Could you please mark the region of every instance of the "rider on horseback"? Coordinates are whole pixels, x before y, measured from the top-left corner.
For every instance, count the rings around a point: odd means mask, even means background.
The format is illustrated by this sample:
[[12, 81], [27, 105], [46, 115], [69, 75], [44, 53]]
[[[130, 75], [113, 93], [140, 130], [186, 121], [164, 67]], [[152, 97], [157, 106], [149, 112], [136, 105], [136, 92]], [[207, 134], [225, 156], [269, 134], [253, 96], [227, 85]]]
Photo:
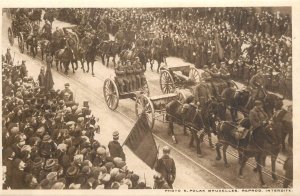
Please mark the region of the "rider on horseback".
[[264, 92], [265, 92], [264, 85], [263, 87], [264, 81], [263, 74], [262, 70], [258, 70], [257, 74], [256, 74], [250, 79], [249, 84], [249, 88], [251, 95], [249, 99], [247, 105], [246, 103], [246, 108], [248, 107], [252, 100], [254, 100], [258, 99], [258, 96], [261, 91]]
[[250, 135], [251, 135], [254, 130], [263, 128], [266, 124], [268, 119], [268, 115], [266, 113], [263, 108], [263, 103], [261, 101], [257, 100], [256, 99], [254, 108], [250, 111], [249, 116], [250, 124], [251, 122]]
[[47, 20], [46, 19], [44, 26], [42, 27], [42, 31], [43, 35], [47, 40], [51, 40], [52, 36], [52, 27], [49, 21]]

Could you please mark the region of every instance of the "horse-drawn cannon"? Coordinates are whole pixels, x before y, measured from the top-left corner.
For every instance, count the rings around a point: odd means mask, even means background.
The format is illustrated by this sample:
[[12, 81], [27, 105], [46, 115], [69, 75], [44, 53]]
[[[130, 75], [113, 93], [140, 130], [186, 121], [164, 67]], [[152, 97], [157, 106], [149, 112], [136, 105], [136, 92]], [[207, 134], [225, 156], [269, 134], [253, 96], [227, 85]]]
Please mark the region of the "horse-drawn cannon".
[[160, 86], [161, 90], [164, 94], [167, 93], [171, 93], [175, 92], [176, 88], [182, 89], [188, 87], [192, 86], [200, 82], [200, 74], [198, 70], [192, 66], [190, 65], [183, 65], [179, 66], [161, 67], [160, 72]]
[[120, 92], [120, 87], [118, 82], [117, 81], [117, 77], [113, 78], [115, 79], [108, 78], [104, 81], [103, 90], [105, 101], [108, 107], [112, 110], [113, 110], [117, 109], [118, 105], [120, 99], [128, 99], [126, 98], [137, 99], [140, 95], [141, 94], [147, 94], [145, 95], [149, 96], [149, 88], [148, 83], [146, 79], [143, 80], [141, 88], [137, 90], [129, 92]]
[[165, 122], [166, 118], [166, 108], [167, 104], [174, 100], [178, 100], [178, 94], [176, 93], [169, 93], [167, 94], [159, 95], [150, 97], [143, 95], [137, 97], [135, 105], [135, 112], [137, 117], [141, 117], [139, 116], [143, 113], [145, 113], [150, 130], [152, 130], [154, 126], [155, 120], [156, 120], [160, 117], [162, 117], [162, 121]]

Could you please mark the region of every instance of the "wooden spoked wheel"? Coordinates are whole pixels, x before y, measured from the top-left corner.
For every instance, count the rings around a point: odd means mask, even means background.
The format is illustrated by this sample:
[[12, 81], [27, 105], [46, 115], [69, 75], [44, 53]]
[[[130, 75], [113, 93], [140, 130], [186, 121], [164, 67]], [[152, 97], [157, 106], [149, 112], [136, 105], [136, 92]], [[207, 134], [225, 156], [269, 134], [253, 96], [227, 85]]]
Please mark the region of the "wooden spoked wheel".
[[138, 119], [142, 114], [145, 114], [146, 116], [147, 122], [149, 126], [150, 130], [152, 130], [154, 126], [155, 119], [154, 114], [154, 108], [153, 104], [149, 98], [149, 97], [142, 95], [137, 97], [135, 105], [135, 112]]
[[192, 67], [191, 66], [189, 74], [189, 78], [195, 83], [197, 84], [200, 83], [200, 74], [198, 70], [196, 68]]
[[119, 94], [118, 89], [116, 84], [113, 80], [109, 79], [106, 79], [104, 82], [103, 88], [103, 92], [105, 100], [106, 103], [109, 108], [109, 109], [114, 110], [118, 107], [119, 99]]
[[142, 90], [143, 94], [144, 94], [148, 96], [150, 95], [150, 92], [148, 82], [146, 78], [143, 82]]
[[166, 94], [169, 93], [173, 93], [175, 90], [175, 84], [172, 76], [169, 71], [165, 70], [162, 70], [160, 73], [160, 85], [162, 93]]

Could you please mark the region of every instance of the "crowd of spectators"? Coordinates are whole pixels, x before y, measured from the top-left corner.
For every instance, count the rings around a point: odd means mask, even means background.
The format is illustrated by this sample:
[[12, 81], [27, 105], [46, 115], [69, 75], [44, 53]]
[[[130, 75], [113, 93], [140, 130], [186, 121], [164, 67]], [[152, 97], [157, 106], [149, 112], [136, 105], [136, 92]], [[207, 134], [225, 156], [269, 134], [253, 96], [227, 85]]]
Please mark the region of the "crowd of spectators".
[[96, 118], [93, 116], [88, 102], [84, 101], [82, 106], [74, 101], [72, 91], [68, 88], [69, 84], [65, 84], [65, 89], [45, 91], [38, 81], [28, 75], [24, 60], [21, 65], [13, 65], [11, 61], [6, 61], [4, 56], [2, 56], [2, 137], [3, 183], [3, 189], [142, 189], [147, 188], [145, 181], [127, 167], [124, 157], [113, 157], [109, 145], [108, 148], [100, 143], [94, 136], [100, 132], [100, 127]]
[[104, 28], [110, 33], [115, 34], [120, 28], [124, 29], [129, 35], [133, 30], [136, 38], [143, 39], [148, 38], [152, 34], [159, 35], [165, 45], [169, 50], [169, 55], [182, 58], [186, 61], [194, 64], [199, 68], [203, 68], [204, 64], [210, 66], [215, 62], [218, 66], [222, 60], [226, 63], [232, 74], [235, 79], [247, 84], [250, 78], [256, 73], [258, 69], [262, 69], [266, 77], [266, 87], [270, 90], [274, 90], [279, 88], [290, 88], [291, 84], [292, 57], [291, 20], [290, 15], [272, 11], [272, 8], [263, 8], [259, 11], [254, 8], [134, 8], [116, 9], [62, 9], [58, 11], [58, 19], [79, 24], [86, 24], [87, 22], [96, 30], [100, 25], [102, 29]]

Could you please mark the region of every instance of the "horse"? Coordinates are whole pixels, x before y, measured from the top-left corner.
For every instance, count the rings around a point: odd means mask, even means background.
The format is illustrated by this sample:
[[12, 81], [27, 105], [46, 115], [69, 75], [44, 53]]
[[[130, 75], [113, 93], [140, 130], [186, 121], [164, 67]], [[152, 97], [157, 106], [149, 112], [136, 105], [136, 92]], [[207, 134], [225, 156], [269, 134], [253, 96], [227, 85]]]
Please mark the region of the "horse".
[[[291, 148], [293, 145], [293, 129], [292, 114], [291, 105], [289, 105], [287, 110], [283, 109], [278, 109], [273, 116], [272, 119], [273, 125], [274, 123], [273, 129], [279, 132], [280, 138], [282, 149], [283, 152], [286, 152], [286, 138], [288, 143], [288, 144]], [[279, 106], [280, 108], [282, 107], [280, 106]]]
[[103, 65], [105, 65], [104, 57], [105, 58], [106, 56], [107, 60], [106, 66], [108, 67], [110, 57], [114, 58], [113, 59], [114, 67], [116, 64], [115, 59], [117, 54], [119, 54], [120, 50], [120, 44], [114, 41], [102, 41], [97, 47], [97, 48], [100, 53], [100, 54], [102, 61]]
[[151, 51], [150, 63], [151, 65], [151, 70], [153, 70], [153, 67], [154, 61], [157, 61], [158, 65], [157, 70], [157, 72], [159, 72], [160, 66], [163, 61], [166, 65], [167, 64], [166, 60], [167, 54], [167, 50], [169, 50], [165, 47], [161, 46], [161, 47], [152, 48]]
[[[250, 95], [250, 91], [246, 89], [238, 90], [234, 88], [225, 88], [221, 94], [221, 97], [225, 105], [229, 108], [232, 120], [232, 121], [236, 121], [237, 117], [237, 111], [243, 112], [244, 116], [247, 116], [254, 105], [254, 100]], [[258, 98], [257, 99], [262, 101], [264, 106], [264, 110], [265, 110], [269, 117], [271, 117], [274, 112], [274, 111], [276, 104], [281, 103], [283, 102], [283, 98], [281, 98], [275, 94], [269, 93], [266, 91], [261, 91], [260, 95], [256, 97]]]
[[[223, 158], [225, 166], [229, 167], [227, 160], [226, 153], [228, 146], [230, 146], [239, 151], [239, 156], [240, 167], [239, 172], [239, 177], [243, 179], [243, 169], [248, 159], [255, 156], [256, 164], [256, 170], [258, 171], [260, 183], [264, 187], [266, 186], [262, 175], [262, 167], [261, 169], [263, 155], [269, 149], [266, 149], [265, 144], [268, 143], [273, 147], [277, 145], [274, 140], [275, 136], [274, 137], [274, 132], [270, 131], [271, 129], [269, 125], [262, 127], [257, 128], [253, 130], [251, 135], [251, 131], [245, 131], [250, 129], [251, 124], [249, 118], [243, 118], [238, 124], [234, 124], [228, 121], [222, 121], [218, 124], [217, 129], [217, 135], [218, 141], [216, 145], [216, 151], [217, 155], [216, 160], [221, 160], [221, 154], [220, 149], [223, 145]], [[272, 178], [274, 179], [275, 174]], [[245, 130], [241, 132], [240, 130]]]
[[[55, 53], [55, 57], [57, 72], [58, 70], [58, 65], [60, 65], [60, 70], [62, 70], [62, 63], [64, 66], [66, 76], [67, 74], [68, 76], [69, 65], [70, 63], [73, 59], [73, 54], [70, 48], [69, 47], [65, 47], [67, 48], [57, 50]], [[72, 67], [73, 69], [73, 73], [74, 71], [74, 67]]]
[[149, 58], [147, 54], [148, 54], [148, 50], [147, 49], [143, 47], [144, 48], [136, 48], [135, 53], [138, 58], [139, 56], [139, 59], [141, 63], [144, 67], [144, 70], [146, 70], [146, 65], [148, 61]]
[[[89, 71], [89, 67], [90, 69], [89, 64], [91, 63], [92, 74], [93, 76], [95, 75], [94, 72], [94, 63], [96, 58], [97, 52], [97, 46], [100, 42], [100, 38], [96, 35], [95, 35], [92, 40], [92, 42], [91, 46], [88, 47], [86, 52], [85, 59], [87, 62], [87, 74]], [[85, 71], [84, 66], [83, 64], [83, 71]]]
[[[189, 146], [192, 147], [195, 139], [196, 141], [196, 147], [198, 156], [201, 157], [202, 155], [200, 145], [200, 141], [204, 136], [204, 134], [208, 134], [209, 142], [212, 148], [211, 134], [211, 130], [215, 130], [216, 125], [215, 123], [216, 119], [212, 108], [214, 108], [214, 102], [207, 103], [208, 106], [199, 110], [196, 105], [190, 104], [186, 112], [183, 112], [185, 106], [177, 100], [174, 100], [167, 104], [166, 109], [166, 118], [169, 122], [169, 135], [171, 135], [174, 143], [177, 143], [177, 139], [176, 139], [173, 128], [173, 123], [175, 122], [183, 126], [183, 131], [186, 136], [186, 128], [189, 128], [192, 134]], [[204, 129], [204, 131], [201, 135], [200, 140], [196, 132]], [[188, 98], [185, 103], [191, 103]]]
[[34, 59], [36, 55], [37, 55], [38, 49], [38, 37], [34, 35], [29, 35], [26, 40], [26, 47], [28, 51], [28, 48], [30, 52], [33, 56]]

